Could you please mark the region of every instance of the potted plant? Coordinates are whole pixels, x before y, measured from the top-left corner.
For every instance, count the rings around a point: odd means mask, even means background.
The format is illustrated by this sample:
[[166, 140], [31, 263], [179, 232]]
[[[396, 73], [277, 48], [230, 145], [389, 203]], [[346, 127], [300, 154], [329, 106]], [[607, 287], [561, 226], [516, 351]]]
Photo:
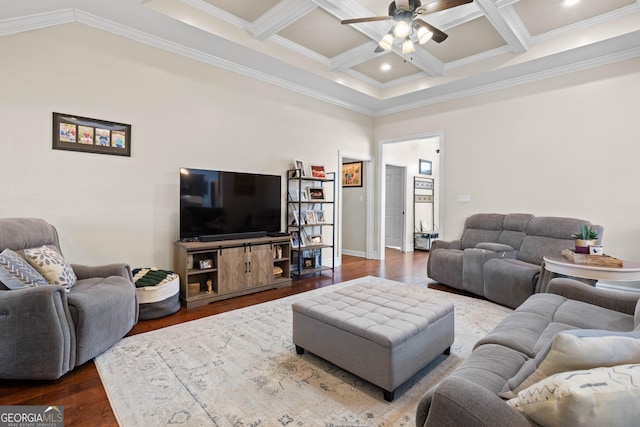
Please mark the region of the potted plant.
[[597, 240], [598, 236], [597, 232], [590, 226], [584, 223], [581, 227], [579, 232], [572, 235], [575, 240], [575, 253], [589, 253], [589, 246], [594, 246], [598, 244]]

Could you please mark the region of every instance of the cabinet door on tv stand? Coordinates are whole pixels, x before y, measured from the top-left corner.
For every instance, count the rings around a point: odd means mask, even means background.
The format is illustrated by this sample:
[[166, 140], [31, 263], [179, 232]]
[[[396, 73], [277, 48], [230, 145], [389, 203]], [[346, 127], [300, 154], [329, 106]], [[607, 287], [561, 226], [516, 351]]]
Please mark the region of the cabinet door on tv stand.
[[265, 244], [261, 245], [251, 246], [248, 253], [249, 257], [249, 269], [247, 277], [248, 285], [250, 287], [266, 285], [270, 283], [273, 277], [273, 253], [271, 249], [271, 245]]
[[218, 251], [218, 267], [219, 293], [223, 293], [235, 291], [246, 287], [246, 253], [244, 247], [235, 247], [231, 248], [223, 248]]

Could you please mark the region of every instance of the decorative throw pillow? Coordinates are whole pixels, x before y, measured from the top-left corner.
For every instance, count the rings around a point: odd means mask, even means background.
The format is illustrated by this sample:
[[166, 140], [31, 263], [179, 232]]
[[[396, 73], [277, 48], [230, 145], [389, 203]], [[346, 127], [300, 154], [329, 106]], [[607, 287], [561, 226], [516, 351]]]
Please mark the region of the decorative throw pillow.
[[9, 249], [5, 249], [0, 254], [0, 282], [10, 289], [19, 289], [27, 287], [32, 287], [48, 284], [47, 280], [24, 259], [15, 252]]
[[618, 426], [636, 426], [640, 417], [640, 364], [626, 364], [617, 366], [559, 373], [551, 376], [518, 393], [517, 397], [506, 402], [511, 406], [539, 425], [549, 427], [579, 426], [583, 427]]
[[515, 397], [518, 392], [554, 374], [573, 370], [612, 366], [631, 363], [640, 363], [640, 332], [619, 332], [600, 330], [572, 330], [558, 333], [546, 348], [540, 351], [534, 358], [527, 361], [516, 375], [508, 381], [499, 396], [509, 399]]
[[43, 246], [38, 248], [25, 249], [24, 253], [27, 260], [39, 273], [43, 275], [50, 284], [55, 284], [65, 286], [68, 290], [76, 283], [77, 278], [71, 266], [62, 256], [59, 252], [47, 246]]

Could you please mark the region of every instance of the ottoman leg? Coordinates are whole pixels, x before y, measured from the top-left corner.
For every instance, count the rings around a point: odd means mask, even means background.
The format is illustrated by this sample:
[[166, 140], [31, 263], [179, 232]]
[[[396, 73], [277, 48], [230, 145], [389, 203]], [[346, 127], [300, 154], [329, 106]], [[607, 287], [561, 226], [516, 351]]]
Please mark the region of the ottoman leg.
[[393, 391], [388, 391], [383, 389], [383, 394], [384, 398], [387, 402], [391, 402], [394, 400], [395, 394], [395, 390]]
[[450, 355], [451, 353], [451, 348], [450, 346], [442, 353], [445, 355]]
[[304, 354], [304, 350], [305, 351], [303, 347], [296, 345], [295, 344], [296, 352], [296, 353], [300, 355]]

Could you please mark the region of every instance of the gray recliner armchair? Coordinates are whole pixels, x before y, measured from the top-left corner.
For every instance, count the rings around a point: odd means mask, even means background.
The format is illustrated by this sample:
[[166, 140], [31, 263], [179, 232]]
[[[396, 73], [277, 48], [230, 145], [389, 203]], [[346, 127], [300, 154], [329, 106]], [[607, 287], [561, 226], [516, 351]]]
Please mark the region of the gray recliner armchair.
[[[68, 291], [61, 285], [44, 285], [11, 290], [0, 281], [0, 379], [56, 379], [106, 350], [127, 334], [138, 321], [138, 300], [129, 265], [123, 264], [113, 264], [95, 267], [71, 264], [78, 281]], [[43, 220], [32, 218], [0, 218], [0, 252], [7, 248], [21, 254], [27, 249], [47, 245], [61, 253], [56, 228]]]

